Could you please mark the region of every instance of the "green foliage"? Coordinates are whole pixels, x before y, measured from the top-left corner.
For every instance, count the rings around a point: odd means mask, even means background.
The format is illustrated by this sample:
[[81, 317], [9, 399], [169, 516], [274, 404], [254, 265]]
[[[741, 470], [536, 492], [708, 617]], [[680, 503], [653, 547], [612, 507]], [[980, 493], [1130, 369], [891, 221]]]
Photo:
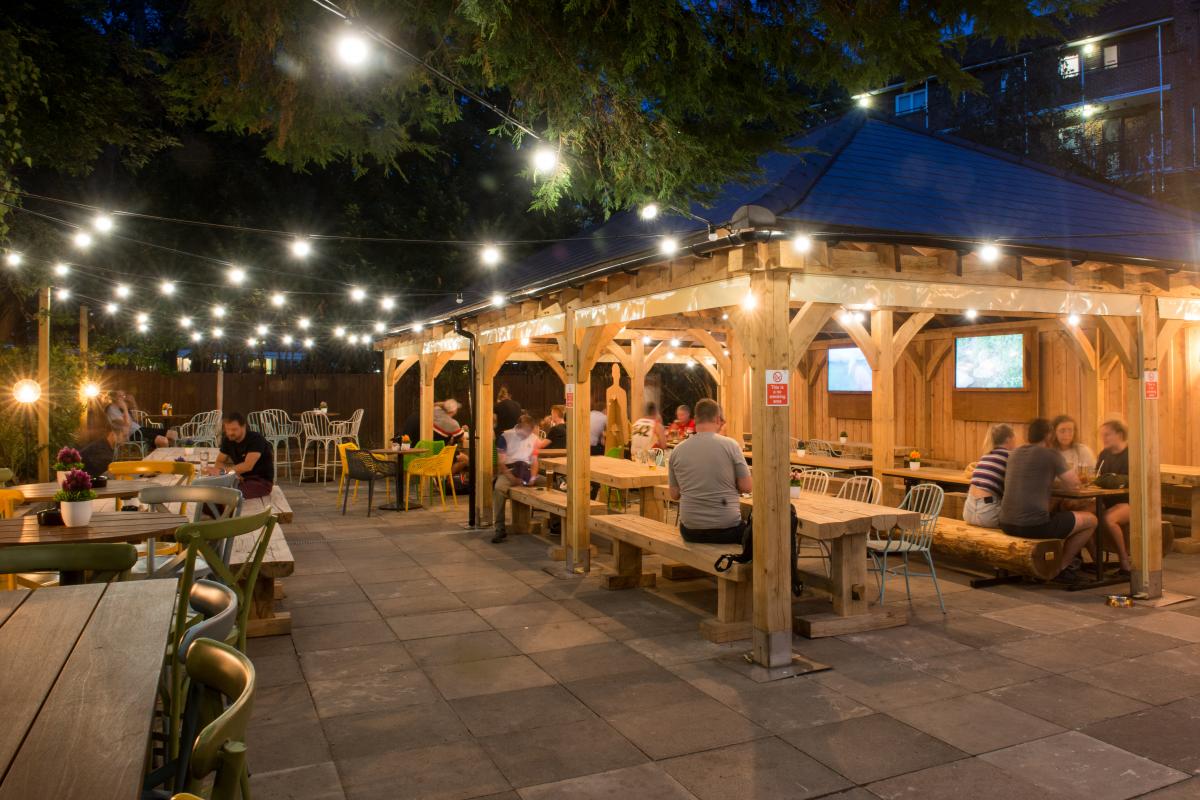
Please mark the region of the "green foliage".
[[[16, 403], [11, 394], [11, 388], [18, 379], [36, 376], [37, 357], [35, 348], [9, 348], [0, 350], [0, 400], [6, 411], [0, 415], [0, 465], [13, 469], [19, 482], [35, 480], [37, 472], [37, 425], [34, 410]], [[75, 353], [56, 347], [50, 353], [50, 427], [49, 450], [52, 456], [63, 446], [79, 444], [79, 427], [85, 406], [79, 392], [85, 376], [96, 369], [94, 363], [85, 368], [85, 362]]]

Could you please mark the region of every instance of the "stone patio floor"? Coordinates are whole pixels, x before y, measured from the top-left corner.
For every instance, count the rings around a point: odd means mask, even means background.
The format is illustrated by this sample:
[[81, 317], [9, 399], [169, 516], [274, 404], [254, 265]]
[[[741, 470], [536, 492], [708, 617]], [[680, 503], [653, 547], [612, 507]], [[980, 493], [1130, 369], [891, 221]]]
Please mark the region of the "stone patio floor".
[[[248, 745], [256, 799], [417, 798], [444, 800], [479, 798], [660, 800], [830, 797], [844, 800], [1054, 798], [1184, 800], [1200, 793], [1200, 600], [1160, 609], [1106, 607], [1102, 590], [1074, 593], [1023, 584], [972, 591], [964, 575], [941, 571], [948, 614], [940, 614], [928, 580], [914, 580], [913, 614], [907, 627], [822, 640], [795, 639], [795, 649], [833, 669], [760, 685], [726, 666], [720, 658], [747, 650], [746, 641], [717, 646], [699, 638], [697, 620], [716, 605], [712, 581], [661, 581], [655, 590], [605, 591], [596, 578], [562, 579], [549, 575], [545, 544], [528, 536], [492, 546], [489, 532], [465, 530], [465, 510], [365, 514], [365, 495], [342, 518], [332, 488], [284, 484], [297, 520], [284, 528], [296, 558], [296, 574], [284, 581], [294, 633], [250, 641], [260, 683]], [[1200, 595], [1200, 555], [1167, 557], [1164, 581], [1169, 590]], [[901, 582], [889, 590], [889, 603], [905, 602]]]

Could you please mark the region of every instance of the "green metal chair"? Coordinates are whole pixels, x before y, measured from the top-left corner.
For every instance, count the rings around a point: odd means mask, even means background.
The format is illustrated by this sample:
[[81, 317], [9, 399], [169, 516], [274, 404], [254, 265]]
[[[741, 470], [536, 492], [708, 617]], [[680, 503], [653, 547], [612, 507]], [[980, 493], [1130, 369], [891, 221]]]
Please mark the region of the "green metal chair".
[[224, 708], [198, 734], [192, 747], [190, 762], [188, 766], [186, 790], [193, 793], [202, 792], [211, 775], [211, 791], [205, 794], [211, 800], [238, 800], [250, 797], [246, 764], [246, 730], [250, 720], [256, 684], [255, 669], [249, 658], [229, 645], [206, 638], [199, 638], [190, 646], [187, 659], [187, 676], [199, 691], [198, 702], [209, 709]]
[[[625, 512], [626, 508], [624, 496], [620, 490], [607, 486], [602, 487], [606, 494], [606, 503], [609, 511]], [[607, 449], [604, 454], [606, 457], [624, 459], [624, 446], [615, 446]], [[612, 503], [615, 495], [616, 504]]]
[[0, 486], [5, 486], [15, 478], [15, 474], [11, 468], [0, 468]]
[[76, 585], [84, 583], [95, 583], [126, 579], [137, 560], [137, 550], [133, 545], [125, 543], [66, 543], [11, 546], [0, 549], [0, 575], [36, 572], [59, 572], [59, 585]]

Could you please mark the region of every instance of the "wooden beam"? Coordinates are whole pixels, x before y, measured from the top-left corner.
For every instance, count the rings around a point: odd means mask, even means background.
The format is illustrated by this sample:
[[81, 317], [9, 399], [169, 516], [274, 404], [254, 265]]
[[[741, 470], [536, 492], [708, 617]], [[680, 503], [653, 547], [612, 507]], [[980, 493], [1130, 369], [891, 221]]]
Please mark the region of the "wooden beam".
[[536, 351], [536, 355], [544, 361], [548, 365], [563, 384], [566, 384], [566, 373], [560, 361], [556, 358], [554, 353], [547, 351]]
[[806, 302], [789, 321], [788, 332], [791, 355], [790, 364], [797, 365], [808, 350], [810, 344], [835, 314], [837, 307], [833, 304]]
[[871, 312], [871, 340], [876, 350], [876, 362], [872, 365], [871, 432], [873, 469], [875, 476], [883, 480], [882, 470], [894, 467], [895, 429], [895, 342], [897, 337], [894, 331], [894, 312], [889, 309], [876, 309]]
[[1098, 443], [1100, 416], [1099, 392], [1096, 391], [1099, 361], [1097, 351], [1087, 334], [1079, 325], [1072, 325], [1066, 318], [1058, 318], [1059, 326], [1080, 363], [1081, 368], [1082, 400], [1078, 435], [1081, 440], [1094, 448]]
[[902, 324], [893, 337], [893, 350], [894, 358], [897, 359], [903, 354], [915, 335], [933, 318], [934, 314], [926, 312], [919, 312], [913, 314]]
[[[878, 347], [869, 332], [858, 322], [851, 317], [849, 312], [843, 312], [837, 315], [838, 322], [861, 352], [872, 370], [876, 369], [878, 362]], [[889, 330], [889, 349], [890, 351], [891, 334]]]
[[927, 383], [931, 381], [944, 360], [953, 351], [954, 345], [954, 339], [944, 339], [942, 340], [935, 340], [930, 343], [930, 351], [926, 358], [924, 369], [924, 378]]
[[578, 328], [574, 301], [567, 306], [564, 333], [564, 366], [567, 377], [568, 406], [567, 411], [568, 440], [567, 453], [567, 510], [564, 521], [563, 542], [565, 549], [565, 565], [568, 572], [588, 572], [590, 568], [590, 536], [588, 525], [590, 506], [590, 424], [591, 399], [590, 376], [591, 368], [586, 355], [588, 347], [596, 346], [600, 338], [593, 333], [589, 342], [588, 329]]
[[729, 366], [729, 357], [725, 355], [726, 349], [724, 344], [718, 341], [708, 332], [698, 328], [688, 330], [688, 334], [692, 337], [694, 341], [700, 344], [709, 351], [716, 360], [717, 364], [722, 371], [728, 370]]
[[[647, 372], [650, 367], [663, 358], [670, 349], [668, 343], [659, 341], [650, 351], [645, 353], [643, 357], [644, 368]], [[641, 344], [640, 340], [637, 341]]]
[[1069, 344], [1087, 372], [1094, 374], [1098, 367], [1096, 348], [1083, 330], [1077, 325], [1073, 325], [1065, 318], [1057, 318], [1061, 329], [1065, 333]]
[[628, 352], [614, 341], [610, 341], [605, 347], [605, 351], [615, 357], [617, 361], [628, 375], [633, 375], [633, 366]]
[[1172, 344], [1176, 334], [1182, 327], [1185, 321], [1174, 319], [1160, 321], [1156, 340], [1157, 354], [1159, 361], [1165, 361]]
[[1127, 376], [1134, 377], [1139, 370], [1139, 366], [1136, 362], [1136, 343], [1128, 325], [1123, 318], [1100, 315], [1095, 317], [1101, 329], [1106, 335], [1106, 339], [1113, 354], [1119, 359], [1125, 370]]

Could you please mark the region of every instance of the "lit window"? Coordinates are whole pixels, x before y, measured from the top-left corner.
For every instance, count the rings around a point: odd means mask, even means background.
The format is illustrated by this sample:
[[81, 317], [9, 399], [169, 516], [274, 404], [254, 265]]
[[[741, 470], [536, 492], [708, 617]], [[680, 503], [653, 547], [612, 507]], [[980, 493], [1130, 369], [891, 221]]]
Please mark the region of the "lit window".
[[895, 97], [895, 116], [903, 115], [925, 110], [927, 107], [927, 88], [922, 89], [900, 94]]
[[1114, 44], [1103, 47], [1103, 66], [1105, 69], [1114, 68], [1118, 65], [1118, 45]]
[[1008, 73], [1005, 71], [1000, 74], [999, 79], [999, 91], [1002, 93], [1006, 92], [1008, 88]]
[[1059, 71], [1060, 77], [1065, 78], [1077, 77], [1080, 72], [1080, 63], [1078, 54], [1070, 54], [1061, 57], [1059, 61]]

